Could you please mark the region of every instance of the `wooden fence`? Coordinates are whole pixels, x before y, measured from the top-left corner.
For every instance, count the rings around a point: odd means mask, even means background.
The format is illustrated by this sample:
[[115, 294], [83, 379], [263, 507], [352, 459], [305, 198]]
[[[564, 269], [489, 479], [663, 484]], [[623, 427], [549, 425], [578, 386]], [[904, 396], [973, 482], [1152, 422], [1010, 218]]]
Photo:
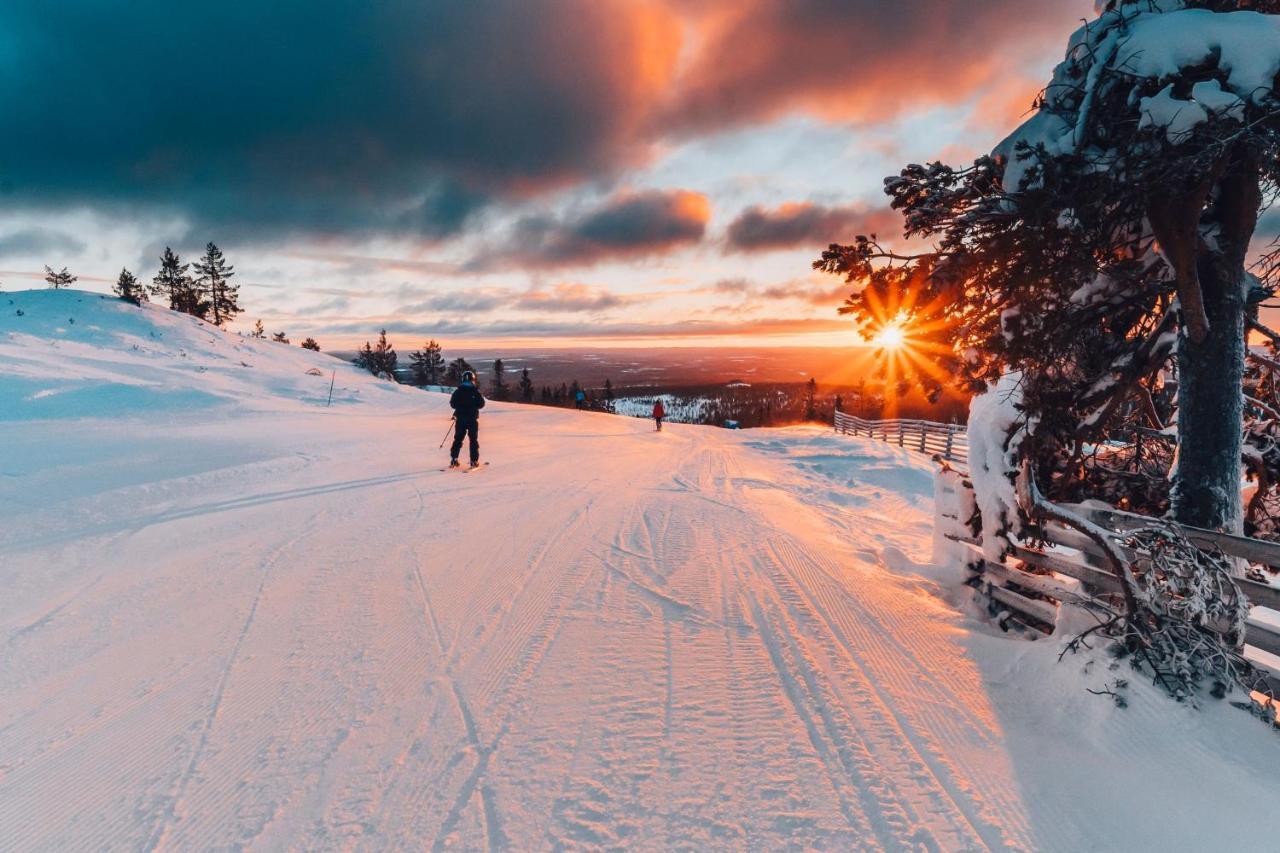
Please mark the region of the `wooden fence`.
[[949, 462], [968, 463], [968, 440], [965, 426], [956, 424], [946, 424], [916, 419], [866, 420], [836, 410], [834, 420], [834, 427], [837, 432], [845, 434], [864, 435], [919, 452], [939, 456]]
[[[1121, 594], [1120, 580], [1112, 573], [1106, 557], [1094, 541], [1072, 529], [1051, 522], [1045, 527], [1046, 545], [1015, 544], [1013, 552], [998, 563], [985, 559], [971, 524], [974, 504], [971, 485], [958, 471], [940, 471], [936, 491], [939, 532], [955, 551], [941, 558], [962, 559], [974, 574], [977, 586], [1008, 616], [1029, 630], [1049, 635], [1056, 627], [1062, 602], [1091, 598], [1107, 598]], [[1274, 693], [1280, 695], [1280, 599], [1280, 588], [1241, 576], [1236, 581], [1252, 606], [1245, 639], [1244, 656], [1271, 679]], [[1271, 568], [1280, 568], [1280, 544], [1190, 527], [1178, 526], [1193, 544], [1220, 552], [1269, 573]], [[1134, 552], [1120, 543], [1127, 530], [1162, 523], [1155, 519], [1119, 511], [1079, 505], [1067, 507], [1111, 533], [1122, 553], [1132, 560]]]

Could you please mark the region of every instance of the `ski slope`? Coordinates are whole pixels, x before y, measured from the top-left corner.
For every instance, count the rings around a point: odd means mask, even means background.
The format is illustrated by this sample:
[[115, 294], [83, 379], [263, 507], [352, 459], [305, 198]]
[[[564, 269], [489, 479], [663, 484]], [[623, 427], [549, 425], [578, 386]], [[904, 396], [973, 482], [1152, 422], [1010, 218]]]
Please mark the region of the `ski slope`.
[[676, 425], [537, 407], [490, 404], [481, 418], [482, 451], [491, 466], [470, 474], [443, 472], [447, 398], [378, 381], [323, 355], [224, 334], [177, 315], [72, 291], [0, 294], [0, 719], [0, 849], [544, 849], [548, 848], [1139, 849], [1275, 845], [1280, 742], [1259, 723], [1223, 705], [1185, 709], [1138, 685], [1126, 710], [1085, 692], [1082, 658], [1058, 663], [1054, 644], [1013, 641], [974, 619], [928, 563], [932, 488], [929, 463], [897, 449], [812, 428], [740, 432]]

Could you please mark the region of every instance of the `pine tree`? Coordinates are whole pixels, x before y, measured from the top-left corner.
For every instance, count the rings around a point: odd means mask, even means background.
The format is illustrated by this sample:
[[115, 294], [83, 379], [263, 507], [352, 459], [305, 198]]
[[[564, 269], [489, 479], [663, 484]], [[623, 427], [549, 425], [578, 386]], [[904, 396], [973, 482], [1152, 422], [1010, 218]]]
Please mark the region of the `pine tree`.
[[113, 292], [121, 299], [136, 305], [148, 300], [145, 288], [127, 268], [123, 268], [113, 288]]
[[273, 334], [272, 339], [275, 342], [288, 344], [291, 343], [284, 332], [278, 332]]
[[607, 411], [612, 413], [614, 410], [614, 393], [612, 384], [610, 379], [606, 378], [604, 385], [604, 393], [605, 407]]
[[[912, 255], [880, 245], [874, 235], [859, 236], [853, 245], [831, 245], [814, 267], [842, 275], [857, 286], [842, 309], [870, 328], [906, 320], [924, 370], [915, 378], [932, 394], [940, 389], [938, 377], [955, 377], [967, 392], [993, 388], [1002, 375], [1019, 372], [1021, 448], [1048, 497], [1079, 490], [1077, 459], [1133, 408], [1127, 403], [1150, 392], [1170, 362], [1177, 367], [1177, 465], [1171, 473], [1171, 516], [1193, 527], [1234, 530], [1240, 524], [1245, 331], [1256, 322], [1245, 265], [1265, 192], [1280, 180], [1280, 115], [1273, 108], [1280, 91], [1274, 72], [1252, 64], [1261, 51], [1280, 51], [1274, 22], [1245, 8], [1274, 13], [1280, 6], [1260, 0], [1190, 0], [1163, 4], [1110, 0], [1098, 18], [1076, 33], [1031, 116], [994, 150], [968, 166], [910, 165], [884, 184], [909, 233], [931, 248]], [[1263, 266], [1266, 285], [1280, 285], [1280, 265]], [[1257, 22], [1251, 27], [1227, 27], [1226, 14]], [[908, 306], [903, 317], [885, 317], [885, 306]]]
[[207, 298], [212, 321], [218, 326], [234, 319], [242, 310], [238, 303], [238, 285], [232, 285], [229, 280], [235, 275], [234, 267], [226, 263], [223, 253], [213, 242], [207, 244], [205, 256], [192, 266], [196, 273], [195, 284]]
[[410, 353], [412, 378], [413, 384], [421, 386], [432, 385], [440, 385], [444, 377], [445, 369], [445, 364], [440, 345], [433, 338], [420, 350]]
[[464, 359], [460, 357], [449, 363], [445, 375], [445, 383], [449, 385], [456, 385], [460, 384], [463, 374], [468, 371], [474, 372], [474, 368]]
[[811, 377], [807, 384], [806, 397], [805, 419], [811, 421], [816, 421], [818, 417], [816, 406], [816, 379]]
[[519, 385], [521, 399], [527, 403], [533, 403], [535, 395], [535, 388], [531, 379], [530, 370], [526, 367], [522, 369]]
[[367, 340], [364, 347], [358, 351], [354, 363], [357, 367], [362, 368], [376, 374], [375, 365], [375, 356], [371, 345]]
[[78, 277], [72, 274], [64, 267], [59, 271], [55, 271], [47, 265], [45, 267], [45, 279], [51, 289], [59, 289], [68, 288], [78, 280]]
[[316, 352], [320, 352], [320, 347], [317, 341], [311, 337], [307, 337], [301, 344], [302, 348]]
[[493, 399], [501, 401], [509, 399], [509, 388], [505, 382], [505, 367], [501, 359], [496, 359], [493, 364], [493, 374], [491, 382], [491, 390], [490, 395]]
[[188, 273], [189, 265], [181, 262], [180, 257], [167, 246], [161, 258], [161, 266], [153, 280], [151, 291], [153, 295], [167, 299], [171, 310], [180, 311], [203, 319], [208, 313], [209, 303], [205, 300]]
[[376, 376], [387, 376], [395, 380], [398, 359], [394, 348], [387, 338], [385, 328], [380, 333], [377, 344], [370, 350], [366, 342], [367, 369]]
[[265, 330], [261, 320], [256, 320], [250, 336], [257, 339], [263, 339], [265, 336]]

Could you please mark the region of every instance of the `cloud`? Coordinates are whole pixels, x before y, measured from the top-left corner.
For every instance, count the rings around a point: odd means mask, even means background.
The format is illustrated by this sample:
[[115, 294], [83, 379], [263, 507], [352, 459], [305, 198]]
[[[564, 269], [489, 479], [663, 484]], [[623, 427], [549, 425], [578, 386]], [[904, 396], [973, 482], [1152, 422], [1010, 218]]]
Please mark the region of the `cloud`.
[[455, 234], [490, 198], [578, 181], [637, 162], [645, 156], [643, 125], [654, 101], [669, 85], [680, 43], [679, 20], [660, 0], [604, 4], [594, 0], [487, 0], [481, 4], [440, 0], [381, 0], [377, 2], [244, 3], [66, 0], [53, 9], [43, 0], [9, 0], [0, 9], [0, 187], [10, 203], [50, 206], [86, 203], [128, 211], [143, 206], [185, 214], [195, 228], [248, 239], [289, 232], [394, 231], [433, 237]]
[[516, 223], [513, 234], [504, 242], [514, 248], [506, 251], [477, 257], [468, 266], [473, 272], [515, 265], [540, 268], [592, 265], [603, 261], [632, 259], [659, 254], [699, 242], [704, 235], [710, 214], [710, 203], [704, 194], [683, 190], [618, 193], [598, 207], [563, 219], [542, 216], [526, 217]]
[[892, 3], [874, 0], [702, 0], [701, 45], [677, 82], [676, 93], [662, 120], [668, 128], [702, 131], [771, 118], [786, 112], [801, 110], [843, 120], [878, 121], [907, 110], [964, 100], [980, 87], [999, 82], [1033, 50], [1062, 50], [1071, 31], [1092, 12], [1092, 0], [898, 0]]
[[574, 283], [561, 283], [550, 289], [532, 289], [521, 295], [515, 305], [520, 308], [537, 311], [556, 312], [595, 312], [617, 307], [637, 301], [635, 297], [617, 295], [603, 288]]
[[28, 228], [0, 235], [0, 257], [15, 256], [27, 256], [49, 254], [64, 254], [79, 255], [86, 247], [83, 242], [67, 234], [47, 228]]
[[833, 242], [850, 241], [858, 234], [887, 233], [901, 229], [901, 217], [891, 210], [883, 209], [870, 210], [860, 205], [836, 206], [831, 207], [808, 203], [788, 203], [774, 209], [752, 206], [741, 213], [729, 224], [726, 235], [726, 248], [731, 251], [752, 252], [806, 247], [820, 249]]
[[509, 320], [489, 322], [453, 318], [435, 322], [375, 319], [364, 322], [334, 324], [307, 331], [316, 334], [341, 335], [369, 335], [370, 331], [385, 328], [389, 335], [408, 335], [413, 337], [446, 336], [601, 339], [635, 339], [701, 338], [706, 339], [739, 335], [778, 336], [852, 330], [851, 321], [831, 318], [763, 318], [739, 321], [699, 320], [666, 323], [618, 322], [591, 323], [588, 327], [579, 321], [529, 321]]

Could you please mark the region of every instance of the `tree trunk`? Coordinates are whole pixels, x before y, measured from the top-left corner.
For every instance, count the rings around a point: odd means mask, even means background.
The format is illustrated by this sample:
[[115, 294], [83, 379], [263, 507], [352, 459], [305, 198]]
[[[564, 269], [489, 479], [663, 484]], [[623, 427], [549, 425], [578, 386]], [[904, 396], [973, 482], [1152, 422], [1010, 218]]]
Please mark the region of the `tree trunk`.
[[1247, 156], [1236, 156], [1223, 176], [1206, 219], [1219, 225], [1216, 251], [1202, 246], [1197, 262], [1209, 334], [1199, 343], [1193, 342], [1183, 327], [1178, 340], [1178, 461], [1172, 495], [1173, 518], [1184, 524], [1239, 533], [1242, 525], [1241, 474], [1242, 430], [1242, 386], [1245, 350], [1246, 279], [1243, 261], [1256, 223], [1260, 194], [1256, 163]]

